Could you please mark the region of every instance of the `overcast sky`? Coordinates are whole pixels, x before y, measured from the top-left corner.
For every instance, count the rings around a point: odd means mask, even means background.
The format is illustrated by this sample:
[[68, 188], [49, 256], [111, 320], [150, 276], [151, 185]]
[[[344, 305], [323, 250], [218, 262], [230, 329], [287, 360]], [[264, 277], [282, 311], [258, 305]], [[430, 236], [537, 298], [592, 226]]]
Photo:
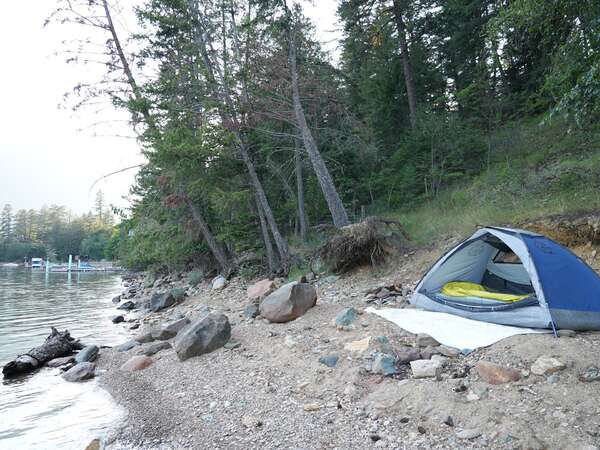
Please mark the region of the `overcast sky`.
[[[122, 207], [128, 205], [127, 196], [136, 171], [129, 171], [100, 182], [90, 191], [91, 183], [106, 174], [144, 161], [135, 140], [107, 135], [131, 135], [125, 112], [106, 111], [99, 116], [90, 110], [74, 112], [65, 108], [59, 109], [64, 93], [70, 91], [77, 82], [94, 76], [100, 68], [66, 64], [63, 56], [54, 53], [61, 48], [61, 41], [72, 36], [64, 36], [65, 31], [73, 31], [56, 25], [43, 28], [43, 23], [55, 4], [54, 0], [39, 0], [35, 2], [5, 2], [0, 19], [0, 48], [3, 62], [0, 74], [0, 206], [9, 202], [14, 209], [39, 207], [52, 204], [64, 205], [78, 214], [92, 209], [97, 188], [102, 189], [108, 202]], [[335, 52], [337, 41], [336, 0], [317, 0], [316, 5], [305, 4], [305, 11], [317, 25], [319, 38], [327, 49]], [[106, 122], [102, 127], [92, 127], [98, 121]]]

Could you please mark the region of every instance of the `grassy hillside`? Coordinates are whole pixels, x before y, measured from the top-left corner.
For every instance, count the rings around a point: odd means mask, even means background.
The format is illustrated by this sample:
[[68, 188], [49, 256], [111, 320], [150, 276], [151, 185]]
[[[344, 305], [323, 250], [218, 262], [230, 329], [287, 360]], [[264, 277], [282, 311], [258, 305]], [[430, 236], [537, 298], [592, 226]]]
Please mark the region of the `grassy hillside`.
[[417, 244], [426, 243], [442, 235], [453, 233], [467, 234], [478, 225], [505, 224], [515, 224], [552, 214], [564, 214], [579, 211], [588, 211], [600, 208], [600, 132], [571, 129], [561, 122], [541, 126], [539, 120], [532, 120], [528, 123], [507, 126], [492, 139], [489, 168], [473, 179], [447, 189], [435, 198], [424, 199], [420, 206], [393, 212], [392, 216], [402, 221]]

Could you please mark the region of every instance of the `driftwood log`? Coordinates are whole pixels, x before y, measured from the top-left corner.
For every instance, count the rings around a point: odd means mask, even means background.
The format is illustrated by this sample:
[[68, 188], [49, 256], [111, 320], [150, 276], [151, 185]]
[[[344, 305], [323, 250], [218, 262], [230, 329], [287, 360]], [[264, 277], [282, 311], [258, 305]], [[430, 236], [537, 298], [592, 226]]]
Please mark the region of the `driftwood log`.
[[56, 328], [51, 327], [52, 332], [46, 339], [43, 345], [31, 349], [26, 354], [20, 355], [14, 360], [9, 362], [3, 367], [2, 372], [6, 378], [30, 372], [39, 368], [52, 359], [69, 355], [75, 350], [83, 348], [78, 340], [71, 337], [68, 329], [60, 333]]

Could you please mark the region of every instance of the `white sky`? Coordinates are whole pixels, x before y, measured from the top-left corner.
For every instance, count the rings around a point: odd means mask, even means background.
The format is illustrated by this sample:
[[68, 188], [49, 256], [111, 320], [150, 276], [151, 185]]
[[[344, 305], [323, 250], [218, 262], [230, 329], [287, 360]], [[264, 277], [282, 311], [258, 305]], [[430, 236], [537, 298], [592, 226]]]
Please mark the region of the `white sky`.
[[[126, 198], [136, 171], [129, 171], [103, 180], [90, 192], [91, 183], [103, 175], [144, 161], [135, 140], [123, 138], [97, 135], [132, 135], [127, 122], [128, 115], [123, 112], [107, 111], [99, 117], [90, 110], [74, 112], [59, 107], [64, 93], [70, 91], [77, 82], [94, 76], [101, 68], [79, 66], [65, 63], [64, 56], [53, 54], [61, 48], [61, 40], [70, 37], [63, 34], [69, 30], [56, 25], [43, 28], [44, 21], [55, 5], [54, 0], [38, 0], [34, 2], [17, 1], [4, 3], [0, 21], [0, 53], [3, 61], [0, 71], [0, 207], [9, 202], [14, 209], [35, 208], [52, 204], [64, 205], [78, 214], [92, 209], [97, 188], [102, 190], [108, 203], [124, 207], [129, 203]], [[336, 0], [318, 0], [312, 5], [304, 2], [306, 14], [317, 24], [319, 38], [326, 49], [335, 52], [338, 36], [335, 13], [337, 6]], [[111, 122], [99, 128], [89, 128], [93, 123], [107, 120]]]

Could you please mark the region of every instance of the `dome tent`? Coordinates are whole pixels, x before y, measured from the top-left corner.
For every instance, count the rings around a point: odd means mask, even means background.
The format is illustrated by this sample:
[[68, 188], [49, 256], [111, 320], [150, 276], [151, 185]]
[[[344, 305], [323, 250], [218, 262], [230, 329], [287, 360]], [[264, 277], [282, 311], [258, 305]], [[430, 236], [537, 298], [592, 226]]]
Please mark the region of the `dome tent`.
[[600, 278], [595, 271], [570, 251], [547, 237], [523, 230], [495, 227], [481, 229], [439, 259], [417, 285], [410, 302], [417, 307], [432, 311], [445, 312], [477, 320], [507, 325], [526, 327], [584, 330], [600, 330]]

